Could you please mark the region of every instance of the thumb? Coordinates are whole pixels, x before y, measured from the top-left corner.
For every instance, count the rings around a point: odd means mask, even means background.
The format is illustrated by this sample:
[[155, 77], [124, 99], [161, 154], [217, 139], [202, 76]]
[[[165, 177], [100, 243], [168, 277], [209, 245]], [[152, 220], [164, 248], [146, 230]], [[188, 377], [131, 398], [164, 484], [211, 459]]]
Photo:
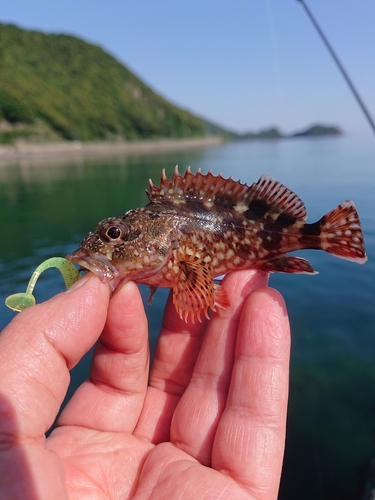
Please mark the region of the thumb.
[[[0, 395], [2, 400], [7, 402], [7, 406], [12, 408], [19, 424], [18, 428], [21, 435], [39, 436], [45, 433], [51, 426], [63, 400], [70, 380], [69, 371], [93, 345], [102, 331], [106, 318], [109, 299], [109, 287], [92, 274], [81, 279], [66, 292], [60, 294], [41, 304], [32, 307], [18, 314], [14, 319], [2, 332], [0, 338], [0, 378], [1, 382]], [[8, 416], [0, 411], [0, 427], [4, 429], [2, 420]]]

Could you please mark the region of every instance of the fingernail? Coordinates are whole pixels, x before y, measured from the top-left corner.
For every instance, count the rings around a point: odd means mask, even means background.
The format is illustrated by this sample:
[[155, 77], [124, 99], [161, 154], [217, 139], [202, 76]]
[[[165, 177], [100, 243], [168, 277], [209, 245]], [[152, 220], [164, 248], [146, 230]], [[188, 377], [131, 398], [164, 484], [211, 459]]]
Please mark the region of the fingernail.
[[92, 275], [88, 275], [90, 274], [84, 276], [77, 281], [70, 287], [67, 289], [65, 293], [68, 293], [73, 291], [77, 289], [83, 285], [89, 280]]

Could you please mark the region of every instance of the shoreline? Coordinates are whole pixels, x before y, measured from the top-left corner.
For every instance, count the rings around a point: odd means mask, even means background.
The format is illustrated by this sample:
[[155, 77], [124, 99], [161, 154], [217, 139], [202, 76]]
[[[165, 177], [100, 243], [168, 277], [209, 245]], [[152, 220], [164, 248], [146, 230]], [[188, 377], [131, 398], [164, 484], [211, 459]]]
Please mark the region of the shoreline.
[[0, 145], [0, 164], [11, 163], [26, 159], [51, 159], [62, 156], [65, 158], [110, 156], [117, 155], [145, 154], [203, 148], [213, 146], [218, 146], [224, 142], [222, 138], [218, 136], [207, 136], [198, 138], [142, 140], [116, 143], [106, 142], [99, 142], [83, 143], [79, 141], [47, 143], [28, 143], [24, 142], [13, 145]]

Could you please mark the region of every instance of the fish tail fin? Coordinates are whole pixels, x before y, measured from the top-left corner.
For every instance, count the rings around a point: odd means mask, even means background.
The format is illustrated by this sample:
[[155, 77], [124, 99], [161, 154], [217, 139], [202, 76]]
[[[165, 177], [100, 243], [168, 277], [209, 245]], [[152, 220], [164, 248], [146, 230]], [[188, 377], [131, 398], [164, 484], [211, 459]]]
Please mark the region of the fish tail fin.
[[329, 253], [341, 258], [362, 264], [366, 262], [367, 258], [364, 246], [364, 240], [360, 220], [355, 205], [351, 200], [347, 200], [335, 208], [320, 219], [319, 223], [321, 230], [320, 234], [321, 248]]

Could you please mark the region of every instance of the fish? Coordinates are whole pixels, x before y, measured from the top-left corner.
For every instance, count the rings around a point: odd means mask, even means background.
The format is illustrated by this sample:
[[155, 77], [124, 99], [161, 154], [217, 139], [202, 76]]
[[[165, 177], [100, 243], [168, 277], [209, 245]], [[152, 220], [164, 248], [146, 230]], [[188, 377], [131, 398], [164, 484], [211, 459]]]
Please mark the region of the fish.
[[168, 179], [163, 169], [159, 188], [149, 179], [150, 188], [146, 192], [150, 202], [143, 207], [132, 209], [120, 216], [105, 218], [86, 236], [78, 249], [65, 258], [94, 273], [104, 282], [109, 282], [113, 290], [122, 282], [132, 281], [150, 286], [150, 302], [157, 287], [171, 288], [173, 292], [173, 303], [180, 317], [186, 321], [202, 321], [202, 317], [210, 318], [210, 311], [230, 307], [230, 300], [224, 288], [214, 279], [235, 270], [258, 269], [268, 273], [278, 272], [316, 274], [315, 270], [305, 258], [289, 255], [289, 252], [304, 249], [320, 249], [338, 257], [362, 264], [367, 260], [360, 220], [353, 201], [346, 200], [314, 223], [308, 223], [305, 205], [295, 193], [266, 173], [250, 186], [210, 172], [203, 174], [200, 169], [194, 174], [189, 167], [182, 176], [176, 166], [172, 178]]

